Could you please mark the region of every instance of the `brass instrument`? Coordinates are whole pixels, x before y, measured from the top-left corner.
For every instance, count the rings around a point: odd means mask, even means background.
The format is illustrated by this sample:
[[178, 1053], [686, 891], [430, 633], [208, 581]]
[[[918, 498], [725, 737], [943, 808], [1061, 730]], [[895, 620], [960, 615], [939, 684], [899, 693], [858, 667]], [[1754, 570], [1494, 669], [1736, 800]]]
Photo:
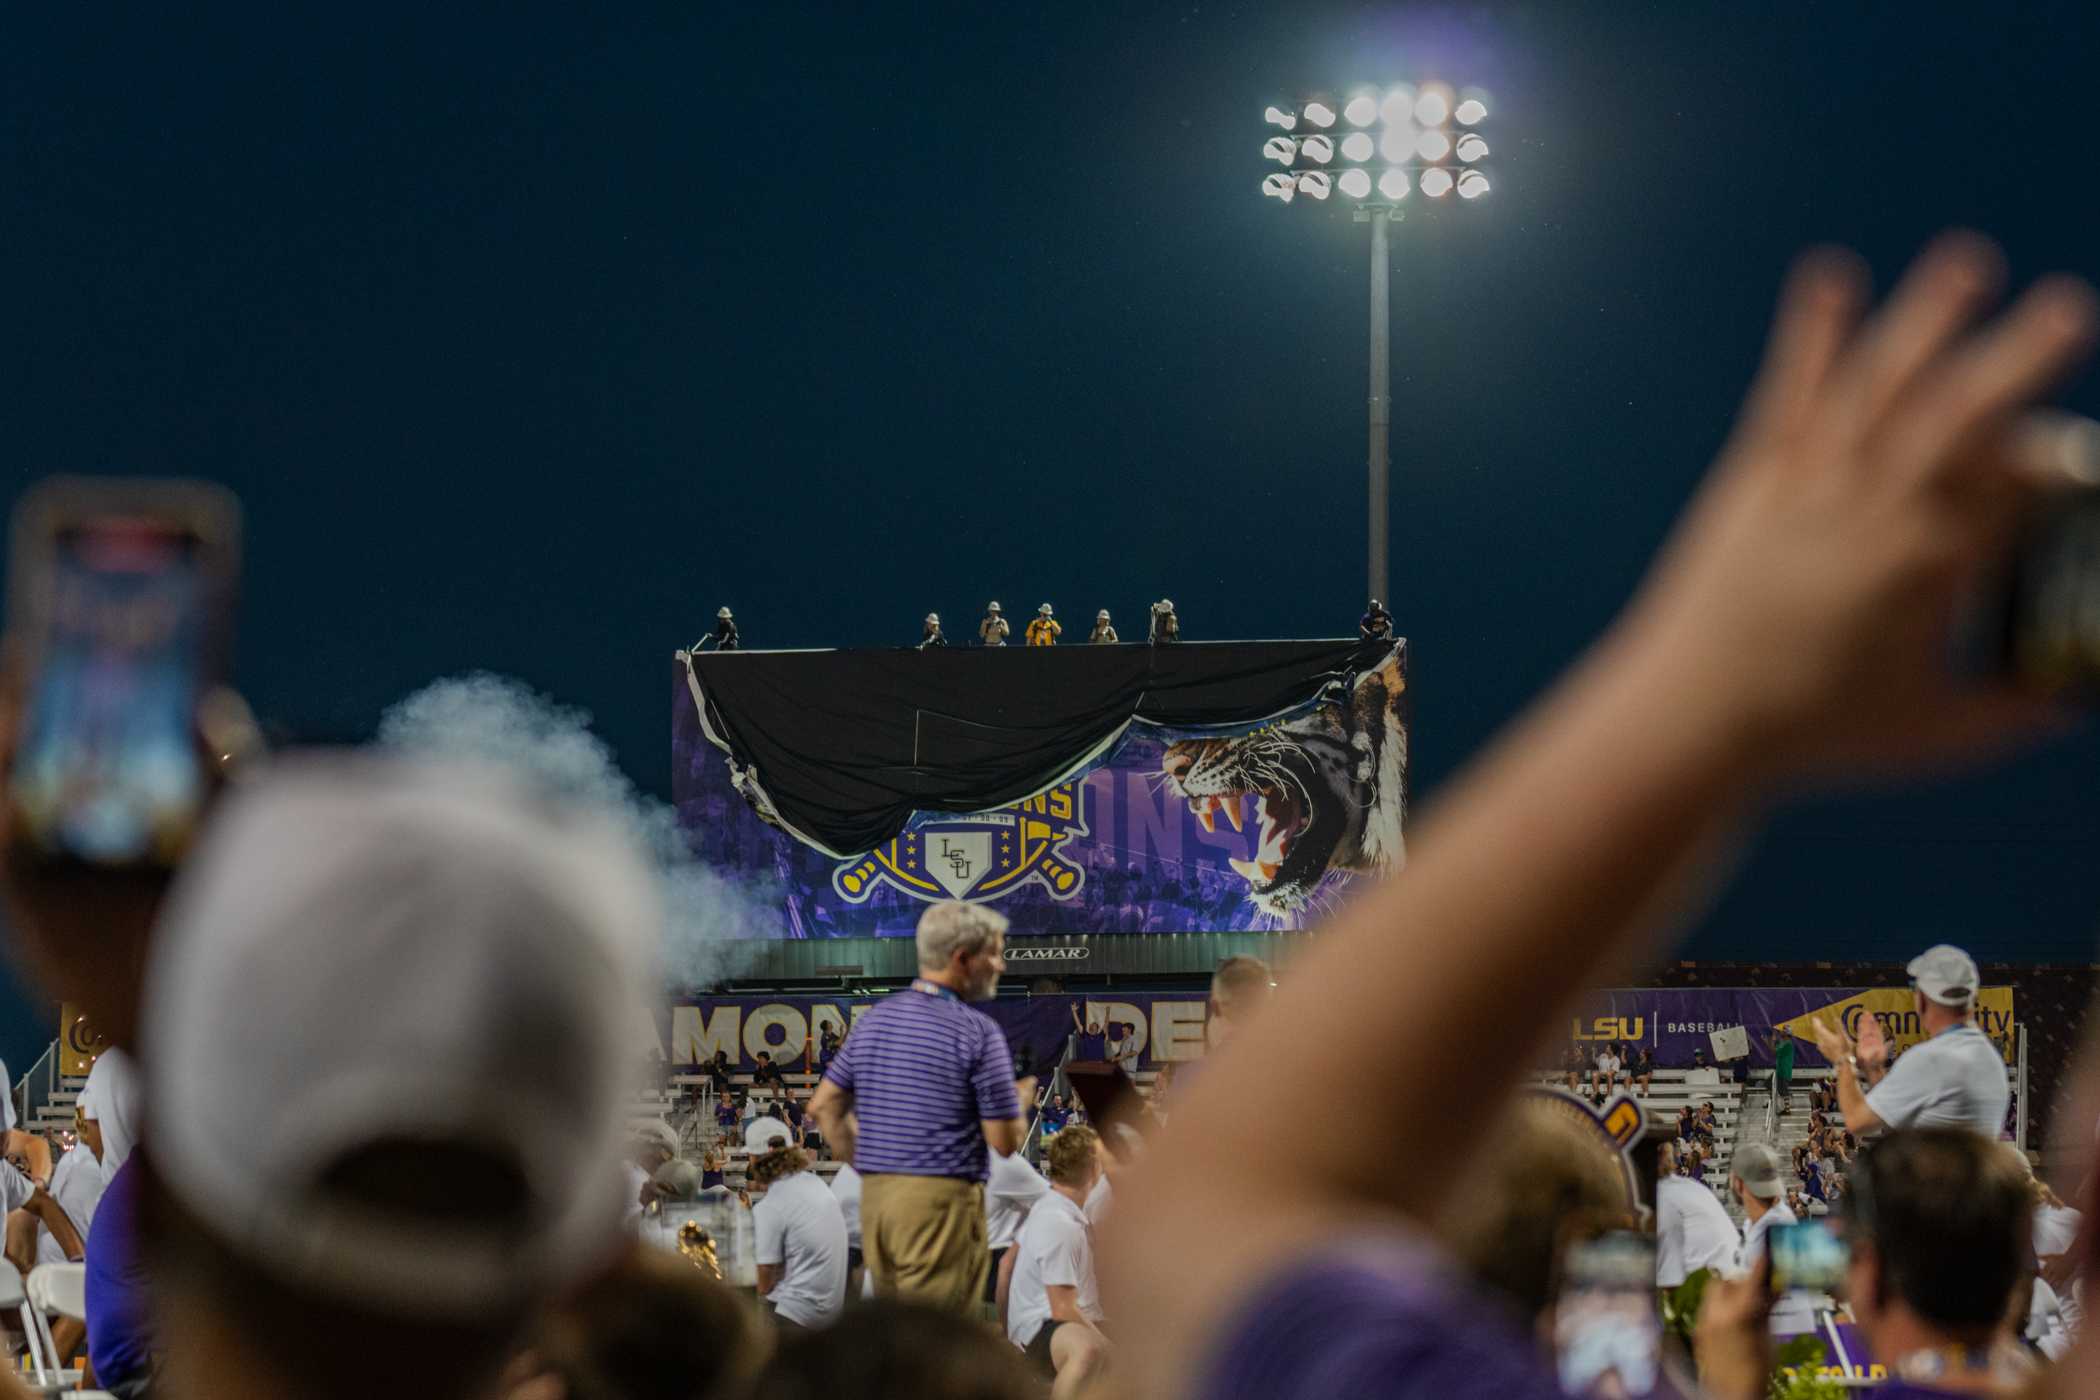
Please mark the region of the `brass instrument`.
[[679, 1253], [718, 1281], [723, 1277], [714, 1240], [696, 1221], [688, 1220], [679, 1227], [677, 1234], [677, 1248]]

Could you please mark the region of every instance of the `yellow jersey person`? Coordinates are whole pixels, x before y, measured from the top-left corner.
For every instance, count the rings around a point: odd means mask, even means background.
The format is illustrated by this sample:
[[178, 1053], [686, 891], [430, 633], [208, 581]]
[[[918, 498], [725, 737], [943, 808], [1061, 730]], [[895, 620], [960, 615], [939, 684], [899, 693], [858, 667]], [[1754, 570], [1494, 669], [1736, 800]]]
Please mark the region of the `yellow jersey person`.
[[1061, 633], [1061, 625], [1054, 620], [1052, 605], [1045, 603], [1038, 609], [1038, 616], [1028, 624], [1025, 635], [1026, 644], [1030, 647], [1055, 645]]

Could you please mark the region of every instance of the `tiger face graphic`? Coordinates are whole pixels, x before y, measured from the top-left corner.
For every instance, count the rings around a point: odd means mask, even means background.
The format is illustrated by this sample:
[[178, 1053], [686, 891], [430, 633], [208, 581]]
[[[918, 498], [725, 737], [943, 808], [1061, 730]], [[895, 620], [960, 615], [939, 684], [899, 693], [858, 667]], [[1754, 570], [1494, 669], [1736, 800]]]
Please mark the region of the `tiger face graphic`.
[[1397, 647], [1381, 665], [1360, 675], [1348, 692], [1326, 701], [1301, 718], [1232, 738], [1183, 740], [1167, 746], [1160, 767], [1166, 790], [1186, 800], [1205, 829], [1215, 831], [1221, 813], [1236, 831], [1243, 831], [1244, 797], [1254, 796], [1255, 830], [1252, 857], [1230, 859], [1231, 868], [1248, 882], [1250, 901], [1267, 914], [1285, 918], [1306, 908], [1330, 870], [1379, 873], [1398, 869], [1403, 862], [1407, 736], [1404, 724], [1404, 681]]

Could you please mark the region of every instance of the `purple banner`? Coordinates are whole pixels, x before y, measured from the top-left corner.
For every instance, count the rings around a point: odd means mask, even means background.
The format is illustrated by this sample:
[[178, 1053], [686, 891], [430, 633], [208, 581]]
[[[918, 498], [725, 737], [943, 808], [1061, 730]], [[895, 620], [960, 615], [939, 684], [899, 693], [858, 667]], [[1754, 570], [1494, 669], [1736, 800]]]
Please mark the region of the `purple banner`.
[[[1815, 1048], [1813, 1022], [1820, 1017], [1854, 1037], [1864, 1016], [1878, 1019], [1893, 1049], [1900, 1052], [1923, 1037], [1909, 988], [1610, 989], [1592, 994], [1569, 1025], [1569, 1037], [1579, 1043], [1627, 1042], [1653, 1050], [1659, 1067], [1678, 1068], [1694, 1064], [1694, 1051], [1703, 1051], [1709, 1065], [1718, 1062], [1712, 1034], [1740, 1027], [1747, 1031], [1748, 1055], [1741, 1063], [1753, 1068], [1773, 1068], [1773, 1031], [1793, 1040], [1797, 1068], [1825, 1067], [1827, 1063]], [[1985, 987], [1978, 996], [1977, 1025], [2011, 1060], [2013, 1056], [2013, 1001], [2010, 987]]]
[[[824, 1025], [843, 1032], [880, 997], [752, 997], [696, 998], [676, 1003], [657, 1014], [657, 1047], [674, 1072], [688, 1072], [725, 1050], [734, 1069], [754, 1070], [758, 1053], [766, 1052], [775, 1064], [814, 1065]], [[1001, 1025], [1017, 1060], [1042, 1071], [1056, 1062], [1075, 1029], [1075, 1012], [1121, 1039], [1133, 1040], [1140, 1069], [1201, 1058], [1205, 1045], [1206, 999], [1199, 993], [1170, 994], [1122, 993], [1100, 997], [1056, 996], [997, 999], [977, 1006]]]
[[703, 736], [693, 695], [682, 678], [673, 682], [673, 778], [679, 824], [695, 854], [720, 874], [765, 894], [779, 921], [749, 930], [752, 937], [822, 938], [911, 935], [927, 902], [954, 898], [994, 904], [1024, 934], [1158, 933], [1290, 929], [1324, 919], [1352, 879], [1396, 868], [1402, 861], [1407, 768], [1403, 645], [1382, 666], [1364, 674], [1353, 693], [1335, 693], [1304, 710], [1241, 732], [1180, 732], [1136, 722], [1091, 766], [1033, 798], [996, 811], [964, 815], [921, 813], [897, 840], [854, 860], [836, 860], [761, 820], [732, 785], [727, 756]]

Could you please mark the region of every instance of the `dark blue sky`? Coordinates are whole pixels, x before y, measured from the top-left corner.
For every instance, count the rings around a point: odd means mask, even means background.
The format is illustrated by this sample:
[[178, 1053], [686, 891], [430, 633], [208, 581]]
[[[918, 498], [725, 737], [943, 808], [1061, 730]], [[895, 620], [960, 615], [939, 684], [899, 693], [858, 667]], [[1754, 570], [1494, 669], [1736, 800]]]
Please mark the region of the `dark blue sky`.
[[[590, 709], [639, 783], [668, 788], [668, 654], [731, 602], [754, 645], [901, 644], [930, 607], [967, 625], [987, 598], [1137, 620], [1144, 601], [1170, 593], [1193, 637], [1334, 635], [1361, 610], [1366, 231], [1339, 210], [1260, 199], [1261, 107], [1303, 86], [1437, 76], [1492, 88], [1493, 197], [1414, 211], [1394, 239], [1394, 613], [1414, 644], [1417, 792], [1428, 795], [1596, 632], [1623, 598], [1729, 424], [1785, 260], [1816, 239], [1858, 246], [1885, 280], [1938, 227], [1968, 222], [2003, 238], [2018, 276], [2066, 267], [2100, 279], [2090, 144], [2100, 25], [2089, 5], [1592, 5], [327, 7], [226, 3], [178, 20], [159, 7], [11, 6], [0, 45], [1, 414], [12, 489], [48, 470], [198, 473], [237, 487], [251, 515], [240, 679], [283, 734], [361, 738], [387, 703], [439, 674], [490, 667]], [[1945, 935], [1986, 956], [2086, 960], [2095, 934], [2096, 740], [2088, 735], [1984, 779], [1797, 811], [1776, 823], [1691, 945], [1698, 957], [1895, 957]], [[2100, 380], [2088, 373], [2063, 398], [2100, 413]]]

